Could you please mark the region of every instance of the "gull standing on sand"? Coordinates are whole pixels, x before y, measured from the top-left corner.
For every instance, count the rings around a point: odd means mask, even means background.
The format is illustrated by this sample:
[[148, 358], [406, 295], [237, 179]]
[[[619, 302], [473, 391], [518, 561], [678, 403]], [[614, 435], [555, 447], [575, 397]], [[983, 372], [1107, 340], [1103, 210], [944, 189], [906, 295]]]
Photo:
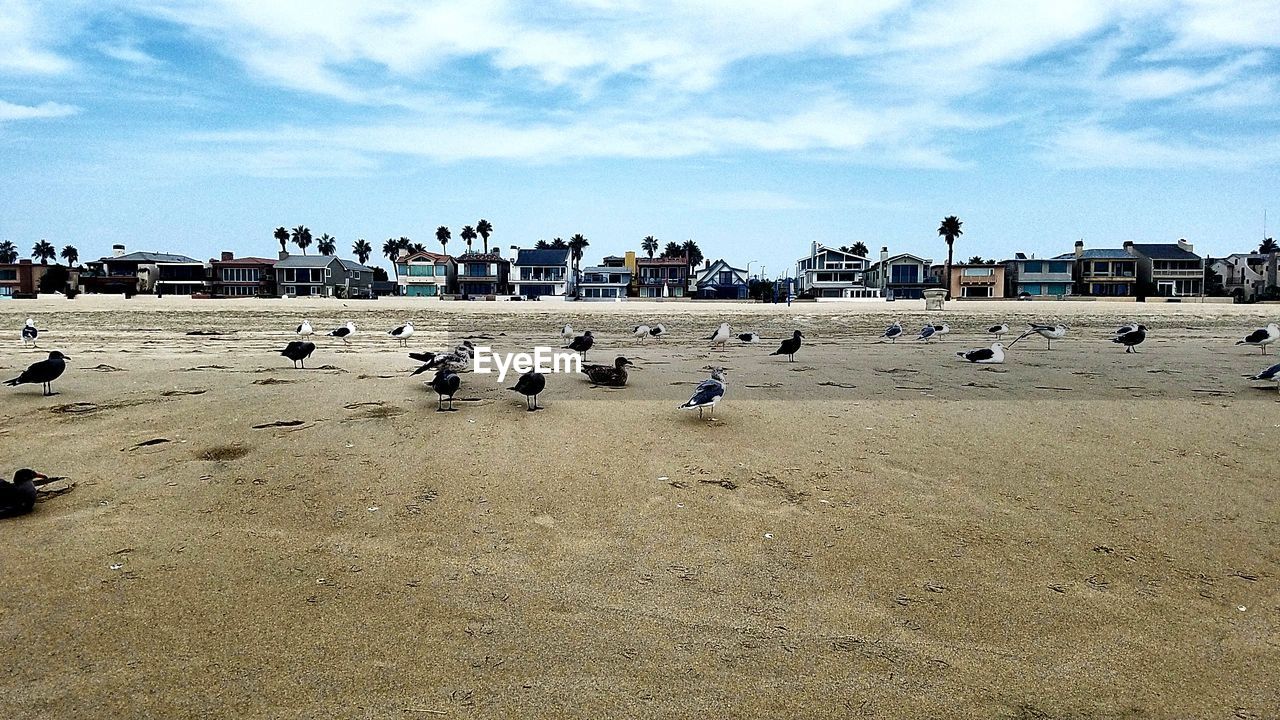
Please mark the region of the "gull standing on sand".
[[635, 365], [625, 357], [618, 356], [613, 365], [590, 364], [582, 366], [581, 371], [596, 385], [611, 387], [625, 387], [628, 377], [627, 366]]
[[388, 332], [388, 336], [399, 341], [401, 347], [406, 347], [408, 339], [414, 334], [414, 329], [412, 323], [407, 322], [402, 325], [395, 328]]
[[922, 327], [916, 339], [925, 341], [926, 343], [935, 336], [936, 330], [932, 324], [927, 324]]
[[314, 331], [308, 320], [304, 319], [302, 323], [296, 328], [295, 333], [300, 337], [304, 338], [312, 335]]
[[8, 386], [17, 386], [23, 384], [41, 384], [44, 396], [57, 395], [52, 391], [51, 383], [62, 375], [66, 367], [65, 360], [71, 359], [57, 350], [50, 352], [47, 359], [32, 364], [17, 377], [5, 382]]
[[1116, 335], [1112, 340], [1113, 343], [1124, 345], [1126, 348], [1125, 353], [1138, 353], [1136, 346], [1145, 341], [1147, 328], [1143, 324], [1138, 324], [1128, 331], [1124, 333]]
[[316, 347], [314, 343], [309, 341], [292, 341], [279, 353], [283, 356], [293, 361], [296, 370], [300, 362], [302, 369], [305, 369], [305, 361], [314, 351]]
[[987, 334], [995, 336], [998, 340], [1003, 338], [1002, 336], [1011, 332], [1009, 326], [1006, 324], [998, 324], [987, 327]]
[[26, 318], [25, 324], [21, 332], [22, 341], [24, 346], [28, 345], [35, 347], [39, 332], [32, 318]]
[[[460, 387], [460, 377], [453, 371], [447, 367], [440, 367], [433, 379], [424, 383], [438, 394], [438, 401], [437, 412], [454, 411], [453, 402], [454, 396]], [[447, 409], [443, 408], [443, 400], [447, 397], [450, 405]]]
[[345, 344], [349, 344], [349, 338], [356, 333], [356, 327], [353, 322], [348, 321], [345, 325], [335, 329], [326, 334], [329, 336], [341, 338]]
[[667, 330], [663, 324], [659, 323], [651, 327], [649, 331], [650, 336], [656, 339], [660, 340], [667, 334]]
[[588, 330], [582, 335], [574, 338], [567, 348], [580, 353], [583, 361], [586, 361], [586, 353], [594, 344], [594, 338], [592, 332]]
[[1270, 323], [1266, 327], [1257, 329], [1249, 335], [1236, 343], [1236, 345], [1246, 344], [1261, 348], [1264, 355], [1266, 354], [1266, 347], [1280, 340], [1280, 327], [1275, 323]]
[[1002, 364], [1005, 359], [1004, 347], [1000, 341], [992, 344], [989, 348], [980, 348], [964, 351], [960, 351], [956, 353], [959, 359], [972, 363], [979, 364]]
[[725, 394], [726, 386], [723, 368], [712, 368], [710, 379], [705, 380], [698, 385], [690, 399], [678, 408], [683, 409], [699, 409], [699, 418], [703, 417], [704, 408], [710, 408], [710, 415], [709, 420], [714, 421], [714, 408], [721, 401]]
[[726, 322], [722, 322], [714, 332], [706, 339], [710, 340], [713, 348], [717, 345], [720, 345], [722, 350], [726, 348], [728, 342], [732, 335], [731, 331], [730, 324]]
[[884, 332], [881, 337], [881, 339], [889, 339], [891, 343], [895, 343], [897, 338], [903, 334], [903, 329], [899, 321], [895, 320]]
[[800, 330], [796, 330], [791, 338], [783, 340], [778, 349], [769, 355], [774, 356], [787, 355], [790, 362], [794, 362], [794, 354], [801, 348], [803, 335]]
[[934, 330], [934, 337], [939, 339], [943, 336], [949, 333], [949, 325], [945, 323], [940, 324], [935, 324], [932, 326]]
[[525, 395], [527, 411], [531, 412], [543, 409], [537, 405], [537, 397], [546, 387], [546, 376], [531, 369], [519, 377], [515, 386], [508, 389], [512, 391]]
[[1277, 390], [1280, 391], [1280, 362], [1249, 378], [1250, 380], [1259, 381], [1272, 381], [1277, 383]]
[[565, 324], [560, 330], [560, 336], [563, 341], [572, 341], [575, 337], [575, 333], [571, 324]]
[[642, 324], [634, 327], [633, 330], [633, 336], [642, 341], [651, 336], [651, 328], [647, 325]]
[[1047, 340], [1047, 349], [1052, 349], [1052, 340], [1059, 340], [1066, 336], [1068, 327], [1062, 324], [1050, 325], [1030, 323], [1029, 329], [1013, 341], [1010, 345], [1010, 348], [1019, 341], [1033, 334], [1039, 334]]

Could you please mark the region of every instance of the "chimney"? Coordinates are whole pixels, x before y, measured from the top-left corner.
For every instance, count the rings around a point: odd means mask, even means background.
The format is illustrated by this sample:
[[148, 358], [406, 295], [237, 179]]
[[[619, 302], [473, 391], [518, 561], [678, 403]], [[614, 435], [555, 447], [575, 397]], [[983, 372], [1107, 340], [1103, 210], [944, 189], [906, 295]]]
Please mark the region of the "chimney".
[[229, 251], [223, 251], [221, 254], [221, 262], [229, 262], [234, 260], [234, 253]]
[[122, 257], [125, 253], [125, 245], [121, 244], [116, 244], [112, 246], [112, 257]]
[[1130, 255], [1136, 255], [1137, 253], [1134, 247], [1133, 241], [1126, 240], [1123, 244], [1123, 248], [1126, 253]]
[[880, 253], [880, 262], [883, 263], [887, 262], [889, 255], [888, 251], [887, 246], [882, 246]]
[[1079, 240], [1075, 242], [1074, 249], [1074, 253], [1076, 258], [1082, 258], [1084, 251], [1084, 240]]
[[397, 259], [402, 259], [406, 258], [410, 254], [408, 249], [402, 247], [397, 250]]
[[811, 256], [816, 256], [817, 252], [818, 244], [814, 240], [811, 244]]
[[281, 250], [278, 254], [278, 260], [284, 260], [289, 257], [289, 253], [285, 250]]
[[1188, 252], [1194, 252], [1193, 248], [1194, 248], [1193, 244], [1187, 242], [1185, 238], [1180, 238], [1177, 242], [1177, 246], [1182, 250]]
[[704, 261], [705, 262], [704, 269], [708, 269], [711, 267], [711, 263], [709, 259]]

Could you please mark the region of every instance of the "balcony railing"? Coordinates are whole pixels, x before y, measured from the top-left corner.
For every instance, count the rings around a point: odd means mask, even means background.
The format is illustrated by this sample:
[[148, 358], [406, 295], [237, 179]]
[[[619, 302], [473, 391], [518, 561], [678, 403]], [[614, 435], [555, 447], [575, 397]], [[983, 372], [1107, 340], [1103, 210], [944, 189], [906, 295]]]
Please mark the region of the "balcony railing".
[[1193, 279], [1202, 278], [1204, 274], [1201, 270], [1193, 269], [1169, 269], [1163, 270], [1157, 269], [1153, 269], [1152, 273], [1154, 279], [1167, 279], [1171, 278], [1188, 279]]

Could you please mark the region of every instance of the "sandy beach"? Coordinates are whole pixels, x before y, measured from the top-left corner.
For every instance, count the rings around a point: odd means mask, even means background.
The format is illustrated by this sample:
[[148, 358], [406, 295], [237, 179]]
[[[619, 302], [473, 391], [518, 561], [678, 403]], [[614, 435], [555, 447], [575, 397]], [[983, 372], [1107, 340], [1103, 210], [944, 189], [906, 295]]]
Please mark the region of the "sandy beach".
[[[85, 296], [0, 304], [0, 370], [7, 380], [54, 348], [73, 357], [50, 399], [33, 386], [0, 389], [0, 473], [27, 467], [74, 480], [76, 489], [0, 525], [0, 643], [7, 667], [0, 685], [0, 717], [338, 718], [673, 717], [1275, 718], [1280, 710], [1280, 392], [1244, 380], [1277, 360], [1234, 341], [1280, 315], [1280, 306], [971, 302], [926, 314], [922, 302], [770, 305], [699, 303], [441, 303], [407, 299], [226, 301]], [[409, 350], [442, 350], [465, 337], [507, 353], [558, 343], [560, 324], [596, 333], [593, 363], [624, 355], [637, 364], [626, 389], [593, 388], [582, 376], [550, 376], [539, 414], [489, 376], [465, 373], [456, 413], [435, 413], [436, 399], [385, 330], [408, 319], [418, 328]], [[1049, 351], [1038, 336], [1017, 343], [1002, 367], [958, 363], [954, 352], [988, 344], [982, 328], [1000, 320], [1020, 329], [1030, 320], [1066, 322], [1071, 333]], [[277, 354], [303, 317], [324, 331], [350, 319], [361, 329], [350, 345], [323, 336], [305, 372]], [[728, 394], [713, 423], [676, 409], [713, 365], [728, 369]], [[895, 317], [912, 331], [928, 319], [951, 325], [941, 343], [875, 340]], [[1108, 332], [1128, 320], [1147, 323], [1152, 336], [1134, 355], [1107, 341]], [[704, 339], [722, 319], [765, 340], [712, 351]], [[768, 354], [796, 328], [807, 338], [794, 364]], [[637, 322], [666, 324], [666, 341], [639, 343], [628, 333]], [[39, 349], [22, 348], [17, 332], [28, 315], [42, 327]]]

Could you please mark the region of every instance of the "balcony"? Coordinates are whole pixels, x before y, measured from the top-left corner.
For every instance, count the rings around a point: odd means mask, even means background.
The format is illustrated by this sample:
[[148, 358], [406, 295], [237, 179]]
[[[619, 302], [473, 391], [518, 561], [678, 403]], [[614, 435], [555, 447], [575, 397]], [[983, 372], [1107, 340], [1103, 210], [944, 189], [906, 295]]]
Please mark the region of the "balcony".
[[1152, 274], [1154, 279], [1198, 279], [1203, 278], [1204, 274], [1202, 270], [1196, 269], [1153, 269]]

